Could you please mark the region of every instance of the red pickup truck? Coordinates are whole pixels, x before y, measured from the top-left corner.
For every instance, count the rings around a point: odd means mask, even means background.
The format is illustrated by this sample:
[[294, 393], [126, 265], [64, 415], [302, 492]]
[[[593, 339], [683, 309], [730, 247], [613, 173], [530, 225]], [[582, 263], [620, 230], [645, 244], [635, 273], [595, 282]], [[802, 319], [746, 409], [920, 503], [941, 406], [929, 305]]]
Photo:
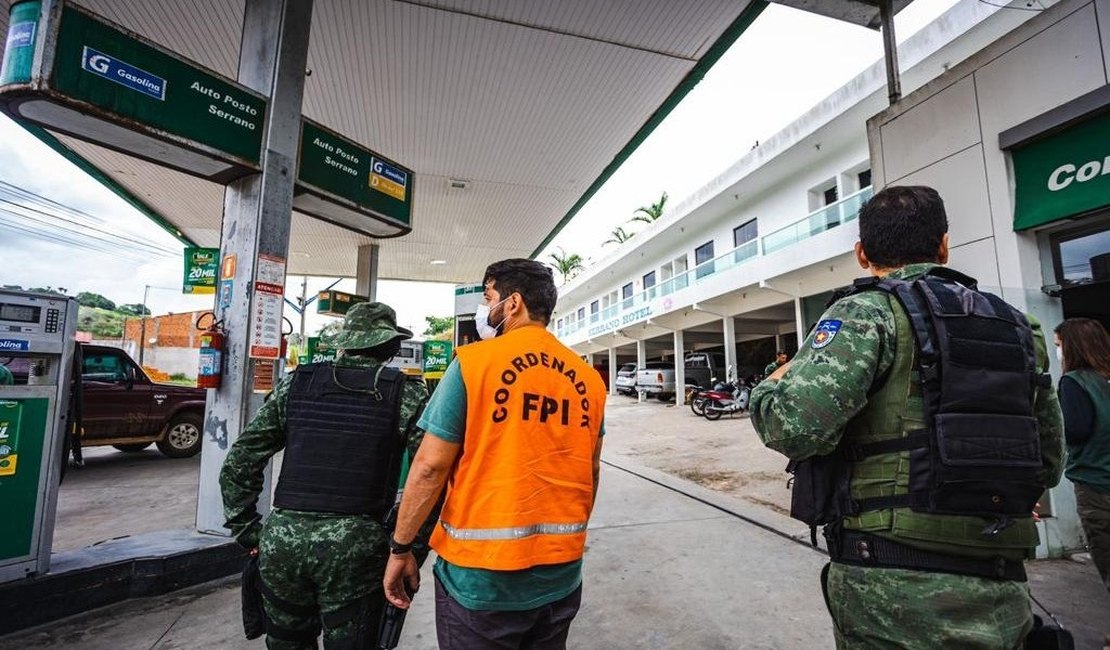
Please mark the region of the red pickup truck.
[[[124, 452], [139, 452], [154, 443], [165, 456], [180, 458], [193, 456], [201, 449], [206, 390], [193, 387], [154, 383], [127, 353], [117, 348], [79, 343], [83, 357], [81, 378], [83, 434], [81, 440], [82, 447], [111, 445]], [[26, 384], [30, 362], [25, 358], [4, 358], [0, 355], [0, 362], [11, 371], [16, 384]]]
[[83, 358], [81, 383], [83, 394], [83, 426], [82, 447], [111, 445], [122, 451], [131, 452], [143, 450], [153, 442], [165, 456], [180, 458], [194, 456], [201, 448], [206, 390], [193, 387], [154, 383], [126, 352], [112, 347], [82, 344]]

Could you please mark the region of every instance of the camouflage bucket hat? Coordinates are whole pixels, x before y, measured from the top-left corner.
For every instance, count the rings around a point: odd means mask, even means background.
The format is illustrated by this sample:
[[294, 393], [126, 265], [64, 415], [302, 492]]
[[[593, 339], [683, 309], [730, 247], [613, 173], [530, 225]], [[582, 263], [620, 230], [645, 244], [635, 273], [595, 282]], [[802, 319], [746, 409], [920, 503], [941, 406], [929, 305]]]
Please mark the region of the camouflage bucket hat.
[[374, 347], [397, 338], [404, 339], [412, 338], [413, 332], [397, 325], [395, 311], [387, 304], [376, 302], [356, 304], [349, 309], [345, 316], [343, 325], [338, 333], [325, 342], [330, 347], [336, 349], [357, 349]]

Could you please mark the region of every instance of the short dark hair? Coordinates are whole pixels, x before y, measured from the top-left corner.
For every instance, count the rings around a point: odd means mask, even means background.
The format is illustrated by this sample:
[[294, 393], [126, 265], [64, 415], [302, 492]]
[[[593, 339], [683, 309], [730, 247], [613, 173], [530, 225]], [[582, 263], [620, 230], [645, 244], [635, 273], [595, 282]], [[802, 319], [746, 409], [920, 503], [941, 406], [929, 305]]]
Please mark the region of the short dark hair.
[[515, 258], [496, 262], [488, 266], [483, 277], [483, 287], [492, 281], [493, 287], [503, 300], [513, 293], [519, 293], [532, 319], [547, 325], [556, 304], [558, 295], [554, 282], [552, 269], [546, 265], [534, 260]]
[[881, 268], [896, 268], [915, 263], [938, 262], [937, 256], [943, 237], [948, 232], [948, 222], [943, 201], [935, 189], [924, 186], [890, 186], [877, 193], [862, 206], [859, 215], [859, 233], [863, 250], [870, 262]]

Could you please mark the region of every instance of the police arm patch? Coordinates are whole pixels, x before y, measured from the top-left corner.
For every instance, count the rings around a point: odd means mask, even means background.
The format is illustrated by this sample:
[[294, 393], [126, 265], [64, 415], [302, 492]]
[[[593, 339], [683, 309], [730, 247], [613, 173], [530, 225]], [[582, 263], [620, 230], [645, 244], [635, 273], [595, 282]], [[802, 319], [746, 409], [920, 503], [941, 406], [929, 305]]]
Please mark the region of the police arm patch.
[[840, 320], [822, 320], [817, 324], [811, 346], [812, 349], [820, 349], [829, 345], [840, 330], [842, 323]]

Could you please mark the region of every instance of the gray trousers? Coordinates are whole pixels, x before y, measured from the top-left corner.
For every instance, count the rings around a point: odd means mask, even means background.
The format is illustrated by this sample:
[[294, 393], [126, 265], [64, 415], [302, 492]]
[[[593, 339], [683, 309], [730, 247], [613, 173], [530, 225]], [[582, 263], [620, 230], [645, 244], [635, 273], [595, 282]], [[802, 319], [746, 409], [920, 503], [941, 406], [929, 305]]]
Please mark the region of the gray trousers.
[[438, 577], [435, 581], [437, 639], [440, 650], [565, 650], [570, 625], [581, 606], [582, 585], [566, 597], [538, 608], [522, 611], [469, 610], [449, 596]]
[[1105, 586], [1110, 592], [1110, 495], [1077, 482], [1074, 485], [1078, 511], [1087, 540], [1089, 551]]

